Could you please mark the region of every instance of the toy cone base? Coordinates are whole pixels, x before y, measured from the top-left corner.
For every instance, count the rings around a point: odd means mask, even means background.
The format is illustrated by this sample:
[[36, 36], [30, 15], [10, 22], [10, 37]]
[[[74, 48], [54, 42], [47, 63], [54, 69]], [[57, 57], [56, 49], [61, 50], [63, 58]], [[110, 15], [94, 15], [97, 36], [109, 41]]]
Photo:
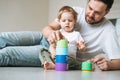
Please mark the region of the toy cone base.
[[65, 63], [56, 63], [55, 66], [55, 70], [58, 71], [67, 71], [67, 64]]

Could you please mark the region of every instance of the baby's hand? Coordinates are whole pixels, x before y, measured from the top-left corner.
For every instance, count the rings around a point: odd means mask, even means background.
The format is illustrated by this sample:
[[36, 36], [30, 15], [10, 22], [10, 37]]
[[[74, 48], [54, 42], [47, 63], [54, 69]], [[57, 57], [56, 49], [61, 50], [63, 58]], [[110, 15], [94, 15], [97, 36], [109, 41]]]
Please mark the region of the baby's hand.
[[84, 41], [80, 41], [79, 43], [78, 41], [78, 46], [79, 50], [83, 51], [87, 51], [86, 50], [85, 42]]

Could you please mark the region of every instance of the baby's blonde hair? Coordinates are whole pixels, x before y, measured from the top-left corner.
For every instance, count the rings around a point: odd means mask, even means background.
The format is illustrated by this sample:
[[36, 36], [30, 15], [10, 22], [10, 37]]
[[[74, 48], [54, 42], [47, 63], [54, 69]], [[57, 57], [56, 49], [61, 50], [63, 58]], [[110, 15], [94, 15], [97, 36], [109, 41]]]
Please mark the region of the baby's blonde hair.
[[61, 15], [65, 12], [69, 12], [73, 15], [75, 20], [77, 20], [77, 16], [78, 14], [77, 13], [72, 7], [68, 6], [64, 6], [59, 10], [58, 15], [58, 20], [62, 19], [61, 18]]

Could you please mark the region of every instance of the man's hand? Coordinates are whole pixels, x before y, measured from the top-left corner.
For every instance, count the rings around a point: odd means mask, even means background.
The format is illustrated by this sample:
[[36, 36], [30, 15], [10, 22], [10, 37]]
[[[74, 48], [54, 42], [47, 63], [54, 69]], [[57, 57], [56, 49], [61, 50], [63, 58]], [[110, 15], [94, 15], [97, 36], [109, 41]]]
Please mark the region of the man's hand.
[[99, 57], [95, 59], [92, 59], [92, 61], [94, 64], [95, 62], [98, 67], [99, 68], [103, 71], [109, 70], [111, 65], [111, 62], [107, 60], [103, 57]]
[[65, 39], [65, 38], [58, 29], [57, 31], [55, 31], [50, 34], [49, 35], [48, 39], [47, 39], [50, 44], [56, 43], [56, 41], [61, 39]]

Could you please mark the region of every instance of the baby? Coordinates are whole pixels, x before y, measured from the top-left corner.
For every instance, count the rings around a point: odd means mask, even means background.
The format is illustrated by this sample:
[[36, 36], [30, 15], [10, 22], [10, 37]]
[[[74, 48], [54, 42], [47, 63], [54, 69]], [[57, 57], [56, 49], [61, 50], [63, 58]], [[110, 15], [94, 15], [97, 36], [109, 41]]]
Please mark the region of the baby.
[[[79, 32], [75, 31], [74, 28], [75, 25], [77, 20], [77, 14], [72, 7], [68, 6], [63, 6], [59, 11], [58, 15], [58, 19], [56, 20], [60, 25], [61, 27], [60, 32], [65, 38], [66, 39], [67, 39], [69, 43], [68, 44], [68, 48], [69, 56], [74, 57], [72, 58], [76, 58], [77, 47], [80, 51], [85, 51], [86, 49], [85, 42]], [[50, 43], [50, 47], [49, 49], [53, 59], [54, 57], [55, 59], [56, 51], [56, 43]], [[44, 68], [47, 69], [53, 69], [55, 68], [55, 64], [51, 62], [46, 61], [44, 64]]]

